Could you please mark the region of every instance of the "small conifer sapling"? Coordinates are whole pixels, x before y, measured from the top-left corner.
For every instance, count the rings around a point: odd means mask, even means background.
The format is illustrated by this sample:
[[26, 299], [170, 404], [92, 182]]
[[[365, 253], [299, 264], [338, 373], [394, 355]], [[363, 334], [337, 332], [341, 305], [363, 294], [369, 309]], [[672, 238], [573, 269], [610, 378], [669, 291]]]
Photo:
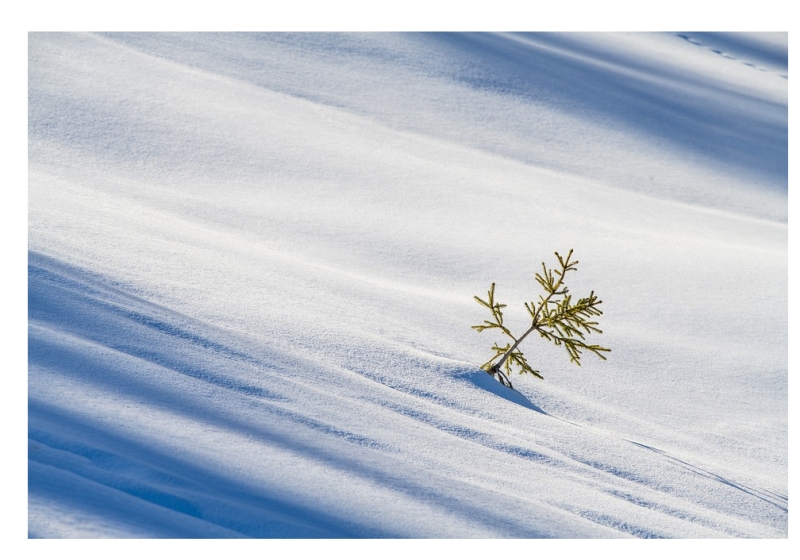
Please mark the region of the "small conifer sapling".
[[491, 284], [486, 301], [474, 295], [476, 302], [490, 310], [493, 319], [471, 327], [479, 332], [490, 329], [496, 329], [511, 340], [502, 345], [495, 342], [492, 348], [496, 355], [480, 367], [505, 385], [513, 389], [509, 376], [517, 369], [519, 374], [529, 373], [543, 380], [540, 372], [530, 366], [519, 346], [526, 337], [535, 332], [545, 339], [565, 348], [570, 357], [570, 361], [580, 366], [581, 353], [586, 350], [605, 360], [604, 352], [611, 352], [608, 348], [586, 342], [585, 336], [592, 333], [602, 333], [597, 322], [591, 319], [603, 314], [598, 306], [602, 303], [592, 291], [588, 297], [573, 300], [564, 281], [567, 273], [576, 270], [577, 261], [572, 261], [572, 248], [565, 258], [555, 252], [560, 267], [550, 270], [542, 262], [542, 272], [536, 274], [536, 280], [544, 290], [544, 295], [540, 295], [538, 302], [525, 302], [525, 306], [531, 317], [531, 326], [518, 338], [504, 325], [502, 309], [508, 306], [495, 300], [495, 283]]

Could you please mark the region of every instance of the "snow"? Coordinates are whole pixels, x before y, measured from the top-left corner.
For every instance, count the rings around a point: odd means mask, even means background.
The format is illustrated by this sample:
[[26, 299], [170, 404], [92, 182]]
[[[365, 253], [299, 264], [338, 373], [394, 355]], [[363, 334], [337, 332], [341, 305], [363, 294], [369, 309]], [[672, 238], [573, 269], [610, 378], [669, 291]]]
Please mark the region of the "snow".
[[[28, 286], [28, 529], [30, 537], [136, 537], [781, 538], [788, 537], [788, 97], [787, 34], [105, 34], [33, 33], [29, 35]], [[599, 343], [613, 349], [606, 362], [587, 356], [579, 369], [558, 349], [531, 338], [522, 348], [546, 378], [514, 377], [515, 393], [477, 369], [491, 354], [492, 335], [468, 328], [486, 318], [471, 296], [484, 294], [493, 281], [511, 324], [524, 329], [524, 301], [536, 298], [535, 271], [572, 247], [580, 263], [569, 287], [578, 296], [594, 290], [604, 302]]]

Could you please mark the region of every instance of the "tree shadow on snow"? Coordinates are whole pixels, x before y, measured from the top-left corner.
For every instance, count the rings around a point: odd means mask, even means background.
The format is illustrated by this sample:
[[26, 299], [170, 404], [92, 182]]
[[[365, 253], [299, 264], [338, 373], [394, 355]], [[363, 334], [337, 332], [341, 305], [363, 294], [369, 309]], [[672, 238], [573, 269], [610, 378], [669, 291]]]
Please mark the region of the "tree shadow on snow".
[[483, 370], [477, 369], [465, 369], [456, 371], [454, 377], [464, 380], [480, 389], [491, 393], [499, 397], [534, 411], [543, 414], [547, 414], [543, 409], [531, 402], [529, 398], [517, 391], [503, 385]]

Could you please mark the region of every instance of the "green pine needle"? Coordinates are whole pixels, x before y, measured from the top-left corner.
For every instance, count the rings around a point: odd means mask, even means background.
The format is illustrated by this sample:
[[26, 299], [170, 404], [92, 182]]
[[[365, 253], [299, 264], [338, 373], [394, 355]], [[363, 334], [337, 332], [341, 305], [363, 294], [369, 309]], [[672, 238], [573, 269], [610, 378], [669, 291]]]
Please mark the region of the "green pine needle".
[[512, 341], [502, 346], [495, 342], [492, 348], [496, 355], [480, 367], [505, 385], [513, 388], [509, 377], [515, 370], [519, 374], [529, 373], [543, 380], [541, 373], [531, 367], [519, 347], [520, 343], [532, 332], [538, 332], [540, 337], [565, 348], [572, 362], [579, 366], [583, 351], [591, 353], [604, 360], [609, 349], [596, 344], [586, 344], [585, 335], [602, 334], [597, 321], [589, 319], [603, 315], [599, 307], [602, 303], [592, 291], [589, 296], [574, 301], [563, 281], [568, 271], [577, 271], [578, 261], [571, 261], [573, 250], [569, 250], [566, 259], [556, 252], [559, 268], [549, 270], [542, 261], [542, 273], [535, 273], [535, 279], [546, 293], [539, 296], [539, 303], [529, 302], [523, 304], [533, 320], [530, 327], [521, 337], [515, 337], [504, 324], [502, 310], [506, 305], [495, 301], [495, 283], [491, 284], [486, 301], [474, 295], [476, 302], [490, 310], [493, 320], [484, 320], [482, 324], [471, 326], [479, 332], [490, 329], [497, 329]]

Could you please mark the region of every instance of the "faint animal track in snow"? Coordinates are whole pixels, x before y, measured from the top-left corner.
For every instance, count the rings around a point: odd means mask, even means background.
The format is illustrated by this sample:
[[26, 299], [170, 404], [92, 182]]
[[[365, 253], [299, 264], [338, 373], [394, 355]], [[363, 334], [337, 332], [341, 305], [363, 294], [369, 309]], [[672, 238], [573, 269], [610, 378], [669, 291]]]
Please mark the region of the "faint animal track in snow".
[[705, 44], [685, 34], [677, 33], [677, 36], [696, 46], [706, 49], [727, 59], [738, 62], [744, 65], [763, 72], [774, 73], [784, 79], [788, 79], [788, 75], [779, 72], [775, 72], [769, 69], [758, 66], [756, 64], [741, 59]]

